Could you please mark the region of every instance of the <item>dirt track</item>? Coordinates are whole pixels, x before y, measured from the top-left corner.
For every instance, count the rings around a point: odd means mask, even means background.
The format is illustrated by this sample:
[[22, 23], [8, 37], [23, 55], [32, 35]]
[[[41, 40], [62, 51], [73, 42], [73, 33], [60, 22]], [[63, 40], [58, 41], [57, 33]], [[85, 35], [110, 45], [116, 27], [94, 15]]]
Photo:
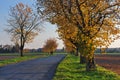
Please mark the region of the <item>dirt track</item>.
[[95, 55], [95, 59], [97, 64], [103, 67], [105, 67], [105, 68], [117, 73], [120, 75], [120, 55]]

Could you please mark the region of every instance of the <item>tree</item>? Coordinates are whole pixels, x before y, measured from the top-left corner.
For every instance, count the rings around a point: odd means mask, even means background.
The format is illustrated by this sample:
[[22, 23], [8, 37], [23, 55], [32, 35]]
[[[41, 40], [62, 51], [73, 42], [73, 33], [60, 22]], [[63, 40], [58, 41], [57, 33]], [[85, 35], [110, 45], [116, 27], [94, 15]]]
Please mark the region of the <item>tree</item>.
[[74, 54], [75, 54], [76, 50], [76, 48], [72, 43], [67, 40], [64, 40], [64, 44], [66, 52], [68, 52]]
[[78, 35], [80, 35], [79, 31], [77, 27], [71, 24], [68, 25], [67, 23], [65, 26], [59, 26], [58, 28], [58, 32], [59, 36], [64, 42], [65, 48], [66, 46], [67, 51], [71, 51], [76, 53], [75, 54], [77, 57], [79, 54], [80, 53], [80, 63], [83, 64], [87, 61], [86, 60], [84, 56], [82, 55], [83, 51], [82, 53], [79, 52], [80, 48], [80, 47], [78, 46], [82, 44], [79, 44], [81, 39], [80, 40], [80, 36]]
[[77, 48], [76, 50], [77, 46], [76, 48], [77, 44], [77, 40], [76, 42], [77, 37], [76, 36], [78, 32], [77, 28], [73, 26], [68, 25], [70, 26], [65, 25], [67, 26], [65, 27], [61, 27], [59, 26], [57, 31], [59, 35], [59, 36], [64, 42], [64, 44], [66, 48], [67, 52], [76, 52]]
[[56, 49], [58, 45], [56, 41], [56, 39], [52, 38], [51, 38], [46, 41], [44, 46], [43, 47], [43, 51], [45, 52], [49, 52], [47, 53], [53, 54], [53, 53]]
[[39, 14], [40, 12], [44, 19], [49, 21], [53, 24], [57, 24], [59, 28], [60, 27], [69, 27], [68, 29], [72, 26], [76, 26], [78, 29], [79, 35], [76, 35], [80, 38], [78, 39], [80, 52], [82, 55], [86, 57], [86, 70], [89, 71], [97, 69], [94, 61], [94, 52], [96, 48], [100, 46], [106, 47], [111, 44], [110, 43], [119, 38], [119, 36], [118, 38], [120, 32], [119, 29], [119, 23], [120, 17], [119, 13], [120, 9], [120, 1], [118, 0], [94, 0], [94, 2], [90, 0], [38, 0], [38, 6]]
[[21, 3], [17, 4], [15, 7], [11, 7], [9, 16], [10, 16], [9, 20], [8, 18], [9, 28], [5, 30], [12, 35], [11, 36], [12, 41], [18, 44], [19, 44], [20, 49], [20, 53], [22, 57], [23, 55], [23, 50], [26, 42], [27, 43], [28, 43], [32, 41], [38, 33], [39, 30], [40, 32], [40, 28], [38, 27], [40, 23], [39, 17], [34, 14], [32, 10], [28, 5], [24, 5], [25, 4]]

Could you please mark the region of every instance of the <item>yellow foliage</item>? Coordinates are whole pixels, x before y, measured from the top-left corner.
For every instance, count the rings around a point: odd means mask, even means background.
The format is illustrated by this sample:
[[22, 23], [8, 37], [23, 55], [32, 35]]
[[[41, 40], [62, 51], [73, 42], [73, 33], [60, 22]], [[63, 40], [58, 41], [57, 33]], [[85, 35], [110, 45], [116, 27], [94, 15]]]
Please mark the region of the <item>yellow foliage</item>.
[[[118, 37], [120, 32], [118, 27], [116, 27], [116, 24], [119, 20], [116, 19], [116, 16], [112, 16], [115, 15], [120, 11], [119, 4], [120, 6], [119, 0], [116, 0], [112, 2], [106, 1], [108, 0], [93, 0], [95, 1], [89, 0], [50, 0], [50, 1], [48, 0], [48, 2], [43, 2], [44, 4], [45, 10], [43, 10], [48, 12], [44, 14], [47, 16], [49, 16], [50, 20], [50, 22], [58, 25], [58, 31], [59, 35], [66, 45], [68, 42], [70, 45], [69, 46], [76, 43], [79, 45], [80, 49], [80, 52], [90, 58], [93, 57], [94, 51], [97, 47], [102, 46], [106, 46], [110, 45], [110, 43]], [[72, 43], [71, 45], [68, 41], [70, 41]], [[52, 5], [48, 5], [48, 3], [50, 4]], [[74, 45], [77, 47], [79, 47], [78, 46]], [[53, 15], [50, 14], [53, 13]], [[68, 40], [67, 43], [66, 40]]]
[[53, 53], [56, 49], [58, 45], [56, 41], [56, 39], [52, 38], [51, 38], [46, 41], [44, 46], [43, 47], [43, 51], [46, 52], [51, 53], [52, 52]]

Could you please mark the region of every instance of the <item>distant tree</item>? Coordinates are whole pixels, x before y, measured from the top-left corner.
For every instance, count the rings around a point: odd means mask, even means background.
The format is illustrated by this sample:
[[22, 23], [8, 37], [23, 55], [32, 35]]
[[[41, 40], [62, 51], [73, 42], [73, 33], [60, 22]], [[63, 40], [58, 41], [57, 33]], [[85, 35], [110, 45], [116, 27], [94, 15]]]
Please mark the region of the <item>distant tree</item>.
[[24, 5], [23, 3], [21, 3], [17, 4], [15, 7], [11, 7], [9, 16], [11, 17], [8, 19], [9, 27], [10, 28], [6, 29], [7, 32], [11, 34], [12, 41], [16, 43], [16, 41], [19, 45], [20, 53], [22, 57], [23, 55], [23, 50], [26, 42], [27, 43], [32, 42], [32, 41], [38, 33], [39, 30], [40, 32], [40, 28], [38, 27], [40, 23], [39, 17], [34, 14], [32, 10], [28, 5]]
[[30, 51], [30, 49], [24, 49], [23, 52], [25, 53], [29, 53]]
[[14, 47], [15, 45], [15, 52], [18, 52], [19, 54], [19, 44], [17, 43], [15, 43]]
[[46, 41], [44, 46], [43, 47], [43, 52], [47, 52], [51, 54], [53, 54], [53, 52], [57, 49], [58, 43], [57, 45], [56, 39], [52, 38], [51, 38]]
[[16, 44], [12, 47], [11, 52], [14, 53], [19, 53], [19, 44], [14, 43]]

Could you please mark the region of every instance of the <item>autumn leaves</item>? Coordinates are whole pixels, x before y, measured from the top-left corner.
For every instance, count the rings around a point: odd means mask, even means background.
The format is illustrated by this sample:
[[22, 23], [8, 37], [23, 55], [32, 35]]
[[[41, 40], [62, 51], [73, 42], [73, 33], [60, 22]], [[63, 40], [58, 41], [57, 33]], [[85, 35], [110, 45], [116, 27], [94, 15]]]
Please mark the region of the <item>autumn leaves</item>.
[[63, 41], [67, 48], [70, 47], [76, 49], [80, 52], [80, 54], [86, 57], [86, 61], [87, 65], [86, 70], [94, 70], [95, 66], [94, 59], [94, 52], [97, 47], [102, 46], [107, 47], [113, 40], [117, 39], [119, 32], [119, 27], [116, 27], [115, 23], [118, 23], [119, 19], [115, 17], [118, 16], [119, 16], [120, 6], [119, 7], [120, 3], [119, 0], [113, 0], [115, 1], [109, 0], [93, 0], [95, 1], [87, 0], [43, 0], [38, 0], [38, 6], [41, 6], [42, 4], [42, 9], [39, 8], [40, 12], [41, 10], [42, 15], [47, 16], [47, 19], [45, 16], [44, 19], [49, 21], [54, 24], [57, 24], [58, 28], [58, 33]]

